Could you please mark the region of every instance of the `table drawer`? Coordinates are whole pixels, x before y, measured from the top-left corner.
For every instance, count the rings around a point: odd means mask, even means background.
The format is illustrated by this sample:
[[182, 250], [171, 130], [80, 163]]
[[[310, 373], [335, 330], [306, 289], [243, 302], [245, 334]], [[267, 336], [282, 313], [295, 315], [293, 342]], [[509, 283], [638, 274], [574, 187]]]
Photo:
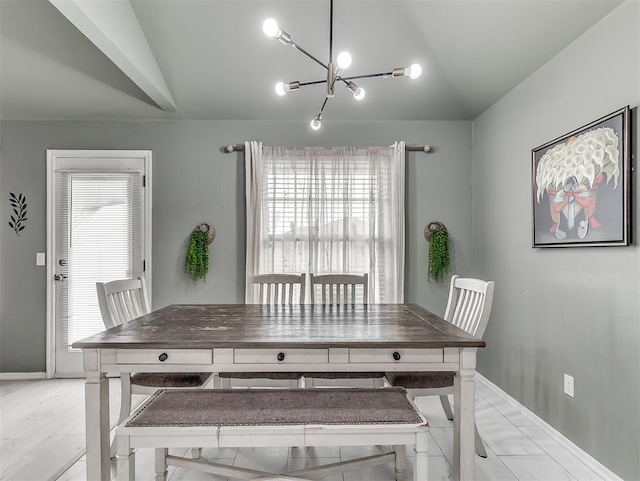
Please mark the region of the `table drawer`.
[[328, 363], [328, 349], [234, 349], [234, 363], [241, 364], [307, 364]]
[[202, 349], [150, 349], [138, 350], [118, 349], [116, 352], [116, 362], [119, 364], [211, 364], [213, 359], [212, 350]]
[[410, 349], [350, 349], [349, 354], [349, 363], [374, 363], [385, 362], [408, 363], [422, 363], [443, 362], [443, 349]]

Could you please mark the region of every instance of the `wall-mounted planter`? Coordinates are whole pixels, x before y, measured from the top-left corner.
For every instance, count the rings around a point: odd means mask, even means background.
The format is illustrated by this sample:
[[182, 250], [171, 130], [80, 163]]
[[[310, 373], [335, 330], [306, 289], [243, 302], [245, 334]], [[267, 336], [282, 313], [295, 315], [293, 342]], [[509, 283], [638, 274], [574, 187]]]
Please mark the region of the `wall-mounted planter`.
[[205, 279], [208, 272], [209, 264], [209, 256], [208, 247], [215, 238], [215, 230], [213, 226], [207, 223], [201, 223], [196, 226], [189, 236], [185, 259], [185, 270], [187, 274], [192, 280]]
[[425, 226], [424, 235], [429, 244], [428, 263], [428, 277], [438, 282], [445, 278], [448, 272], [450, 261], [448, 246], [449, 237], [448, 232], [444, 224], [435, 220]]

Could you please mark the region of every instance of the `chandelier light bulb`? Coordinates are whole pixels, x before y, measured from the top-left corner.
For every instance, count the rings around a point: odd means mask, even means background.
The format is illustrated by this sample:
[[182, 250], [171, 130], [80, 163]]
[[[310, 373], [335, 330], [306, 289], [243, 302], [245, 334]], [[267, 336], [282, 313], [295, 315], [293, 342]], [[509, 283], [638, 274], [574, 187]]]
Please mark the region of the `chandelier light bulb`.
[[413, 63], [409, 68], [409, 78], [414, 79], [419, 78], [422, 72], [422, 68], [419, 64]]
[[267, 36], [271, 37], [275, 37], [278, 35], [279, 29], [278, 24], [275, 19], [269, 18], [264, 21], [263, 26], [263, 31]]
[[351, 65], [352, 59], [351, 55], [348, 52], [344, 51], [339, 54], [337, 58], [337, 62], [338, 68], [343, 69], [347, 69]]
[[275, 86], [275, 91], [277, 95], [284, 96], [287, 92], [299, 90], [301, 87], [300, 82], [296, 81], [287, 83], [279, 82]]
[[285, 85], [283, 82], [278, 82], [275, 86], [275, 90], [276, 94], [280, 96], [284, 96], [286, 94]]
[[347, 87], [353, 94], [355, 99], [359, 100], [363, 99], [365, 95], [365, 91], [363, 88], [359, 87], [353, 82], [348, 82]]
[[321, 121], [319, 116], [316, 116], [311, 122], [310, 124], [312, 129], [315, 130], [316, 130], [320, 129], [321, 125]]

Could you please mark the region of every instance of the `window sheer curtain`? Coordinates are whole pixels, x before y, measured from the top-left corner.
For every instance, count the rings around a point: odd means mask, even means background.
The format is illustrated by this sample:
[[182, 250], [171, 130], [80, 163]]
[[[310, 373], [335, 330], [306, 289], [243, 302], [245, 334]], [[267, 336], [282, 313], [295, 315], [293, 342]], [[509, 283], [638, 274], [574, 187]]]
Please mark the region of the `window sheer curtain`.
[[[246, 258], [247, 276], [266, 273], [369, 274], [370, 302], [383, 303], [400, 303], [404, 301], [405, 214], [404, 209], [404, 141], [388, 147], [357, 148], [353, 147], [307, 148], [265, 147], [259, 142], [245, 142], [245, 155], [247, 226]], [[245, 301], [249, 303], [257, 301], [252, 285], [247, 281]]]

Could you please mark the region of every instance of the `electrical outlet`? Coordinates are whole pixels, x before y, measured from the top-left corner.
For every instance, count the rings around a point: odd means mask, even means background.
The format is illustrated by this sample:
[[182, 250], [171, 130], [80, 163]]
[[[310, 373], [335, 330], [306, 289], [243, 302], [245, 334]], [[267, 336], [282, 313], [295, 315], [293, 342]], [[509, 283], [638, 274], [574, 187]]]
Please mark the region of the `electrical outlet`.
[[39, 266], [44, 266], [45, 264], [45, 253], [36, 253], [36, 265]]
[[564, 374], [564, 393], [571, 397], [574, 397], [574, 377], [567, 374]]

